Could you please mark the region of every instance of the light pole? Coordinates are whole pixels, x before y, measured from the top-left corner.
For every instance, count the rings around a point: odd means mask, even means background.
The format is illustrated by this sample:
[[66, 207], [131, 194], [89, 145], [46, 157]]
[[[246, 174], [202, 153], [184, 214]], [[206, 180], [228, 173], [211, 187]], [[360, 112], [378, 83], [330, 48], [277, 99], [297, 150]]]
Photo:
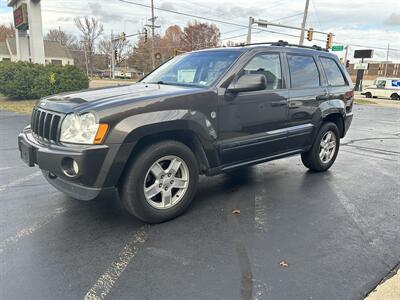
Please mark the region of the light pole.
[[307, 18], [309, 5], [309, 0], [306, 0], [305, 8], [303, 16], [303, 19], [301, 27], [301, 33], [299, 43], [301, 45], [305, 44], [304, 43], [305, 30]]

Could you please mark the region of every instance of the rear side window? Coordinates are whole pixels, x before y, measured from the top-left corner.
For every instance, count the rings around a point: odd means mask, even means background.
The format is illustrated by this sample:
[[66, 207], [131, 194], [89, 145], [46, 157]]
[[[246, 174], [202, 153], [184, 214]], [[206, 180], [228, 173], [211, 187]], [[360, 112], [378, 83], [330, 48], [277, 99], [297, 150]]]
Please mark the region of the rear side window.
[[320, 57], [321, 61], [321, 62], [326, 75], [327, 76], [328, 84], [332, 86], [339, 86], [346, 85], [346, 82], [341, 71], [340, 71], [339, 67], [336, 62], [333, 59]]
[[288, 55], [288, 60], [290, 72], [291, 84], [291, 88], [312, 88], [320, 86], [320, 77], [318, 69], [315, 61], [312, 56], [294, 55]]

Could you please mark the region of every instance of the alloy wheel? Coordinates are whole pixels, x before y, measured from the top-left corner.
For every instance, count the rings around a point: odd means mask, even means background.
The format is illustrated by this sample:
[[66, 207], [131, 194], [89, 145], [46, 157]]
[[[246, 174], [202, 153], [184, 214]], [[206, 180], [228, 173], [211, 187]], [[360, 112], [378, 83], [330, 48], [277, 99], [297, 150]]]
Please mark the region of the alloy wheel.
[[144, 194], [147, 201], [152, 207], [159, 209], [168, 209], [174, 206], [180, 202], [184, 196], [189, 186], [189, 171], [186, 163], [180, 158], [173, 155], [169, 155], [161, 158], [151, 165], [147, 173], [144, 182]]

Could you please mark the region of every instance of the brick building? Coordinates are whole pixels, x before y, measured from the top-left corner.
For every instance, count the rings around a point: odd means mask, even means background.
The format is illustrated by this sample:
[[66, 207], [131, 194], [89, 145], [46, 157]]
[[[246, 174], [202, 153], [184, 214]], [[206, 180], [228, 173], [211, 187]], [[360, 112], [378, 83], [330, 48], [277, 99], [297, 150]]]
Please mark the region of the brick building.
[[[364, 84], [372, 84], [377, 77], [387, 77], [400, 78], [400, 63], [394, 63], [390, 61], [387, 63], [384, 61], [364, 61], [368, 64], [368, 69], [364, 73]], [[354, 69], [354, 64], [350, 64], [347, 69], [354, 83], [356, 79], [357, 70]], [[385, 74], [385, 70], [387, 67], [386, 76]]]

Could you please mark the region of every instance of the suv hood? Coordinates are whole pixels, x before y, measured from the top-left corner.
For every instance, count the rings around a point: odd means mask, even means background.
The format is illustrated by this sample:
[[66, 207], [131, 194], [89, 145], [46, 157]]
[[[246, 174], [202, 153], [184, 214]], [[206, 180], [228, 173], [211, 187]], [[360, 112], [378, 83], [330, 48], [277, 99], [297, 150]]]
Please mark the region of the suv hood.
[[155, 100], [158, 98], [165, 98], [183, 95], [205, 90], [201, 88], [155, 84], [137, 83], [135, 84], [111, 87], [99, 88], [61, 94], [47, 97], [38, 102], [37, 106], [41, 108], [64, 113], [90, 111], [90, 110], [99, 111], [117, 105], [121, 105], [131, 103], [140, 102], [148, 100]]

